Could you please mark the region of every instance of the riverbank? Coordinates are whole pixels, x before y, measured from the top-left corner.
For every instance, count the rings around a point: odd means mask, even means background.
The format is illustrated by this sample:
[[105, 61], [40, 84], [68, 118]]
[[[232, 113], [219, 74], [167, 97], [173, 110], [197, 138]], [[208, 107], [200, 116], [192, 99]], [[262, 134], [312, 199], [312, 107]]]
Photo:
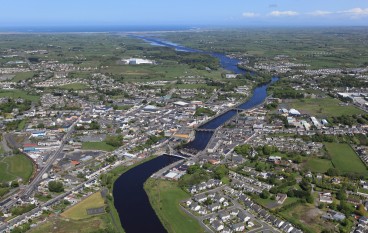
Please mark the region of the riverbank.
[[170, 233], [181, 233], [194, 232], [198, 233], [205, 232], [196, 220], [192, 218], [181, 209], [179, 202], [190, 197], [190, 195], [184, 191], [178, 186], [176, 182], [157, 179], [150, 178], [144, 183], [144, 188], [149, 198], [151, 204], [157, 215], [167, 231]]

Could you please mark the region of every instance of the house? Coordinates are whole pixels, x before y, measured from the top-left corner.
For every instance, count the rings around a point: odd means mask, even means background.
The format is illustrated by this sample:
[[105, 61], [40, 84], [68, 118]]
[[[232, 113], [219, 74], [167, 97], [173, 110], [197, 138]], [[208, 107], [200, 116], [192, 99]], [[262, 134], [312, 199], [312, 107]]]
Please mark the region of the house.
[[282, 228], [283, 231], [288, 233], [292, 231], [294, 227], [289, 223], [285, 224], [284, 225]]
[[219, 213], [219, 215], [218, 215], [220, 219], [224, 222], [228, 221], [231, 217], [229, 213], [226, 211]]
[[195, 185], [189, 188], [189, 192], [192, 194], [194, 194], [198, 192], [197, 189], [197, 188]]
[[204, 194], [200, 194], [198, 195], [193, 199], [196, 201], [200, 203], [201, 203], [207, 200], [207, 196]]
[[224, 227], [224, 229], [220, 232], [223, 233], [232, 233], [232, 230], [230, 228], [226, 227]]
[[319, 201], [322, 203], [327, 203], [331, 204], [333, 201], [331, 193], [319, 193]]
[[251, 218], [247, 216], [244, 212], [240, 211], [238, 215], [238, 219], [239, 217], [240, 221], [245, 222], [249, 220]]
[[344, 214], [340, 212], [332, 210], [328, 210], [326, 213], [321, 216], [323, 219], [335, 221], [341, 221], [345, 219], [346, 218]]
[[207, 207], [209, 211], [210, 210], [212, 212], [213, 212], [217, 210], [221, 209], [221, 205], [218, 203], [214, 203], [212, 204]]
[[280, 228], [284, 223], [284, 221], [283, 221], [279, 219], [277, 220], [276, 221], [274, 224], [275, 227]]
[[363, 216], [359, 218], [359, 223], [366, 225], [368, 225], [368, 218], [364, 216]]
[[191, 205], [193, 201], [190, 199], [186, 201], [186, 205], [189, 206]]
[[212, 226], [216, 231], [220, 231], [224, 229], [224, 224], [221, 222], [217, 220], [216, 220], [212, 222]]
[[276, 195], [276, 200], [278, 204], [283, 204], [284, 202], [287, 198], [287, 194], [283, 194], [279, 193]]
[[239, 213], [239, 209], [232, 209], [230, 212], [231, 215], [233, 216], [237, 216]]
[[200, 210], [201, 206], [197, 203], [195, 202], [193, 203], [189, 206], [192, 211], [196, 211]]
[[243, 223], [238, 223], [231, 225], [231, 229], [236, 232], [241, 232], [245, 230], [245, 227]]
[[197, 211], [197, 212], [202, 215], [206, 215], [208, 213], [206, 209], [202, 207]]

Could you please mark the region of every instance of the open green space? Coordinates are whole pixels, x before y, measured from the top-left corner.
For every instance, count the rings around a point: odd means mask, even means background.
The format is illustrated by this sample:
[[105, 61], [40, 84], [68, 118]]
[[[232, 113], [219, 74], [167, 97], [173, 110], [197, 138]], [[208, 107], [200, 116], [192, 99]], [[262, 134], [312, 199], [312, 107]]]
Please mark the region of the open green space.
[[79, 203], [66, 210], [66, 211], [61, 214], [61, 216], [67, 218], [75, 220], [78, 220], [86, 218], [91, 217], [91, 216], [87, 214], [87, 209], [103, 207], [105, 206], [104, 200], [102, 197], [100, 192], [97, 192], [88, 197]]
[[14, 82], [18, 82], [24, 80], [26, 80], [33, 77], [34, 76], [34, 72], [30, 72], [32, 71], [28, 72], [25, 72], [17, 73], [13, 79], [11, 80]]
[[305, 164], [305, 168], [311, 171], [312, 172], [323, 173], [328, 172], [326, 171], [330, 168], [333, 168], [333, 166], [330, 160], [317, 158], [309, 158]]
[[35, 102], [39, 101], [40, 97], [39, 96], [35, 94], [31, 94], [26, 91], [14, 89], [15, 90], [0, 90], [0, 98], [3, 97], [17, 98], [21, 98], [27, 100], [29, 100]]
[[324, 229], [329, 229], [334, 227], [334, 223], [330, 223], [325, 221], [320, 217], [323, 213], [323, 212], [311, 204], [301, 204], [294, 206], [283, 211], [279, 212], [279, 214], [293, 224], [296, 224], [300, 228], [301, 225], [303, 228], [303, 232], [312, 233], [316, 232], [320, 232]]
[[109, 227], [108, 220], [108, 214], [97, 216], [86, 219], [80, 220], [75, 220], [65, 219], [58, 217], [53, 217], [49, 219], [42, 224], [28, 231], [30, 233], [43, 233], [47, 232], [60, 233], [87, 233], [94, 232], [100, 230], [102, 231]]
[[298, 110], [302, 113], [305, 113], [313, 116], [320, 117], [329, 117], [345, 115], [363, 114], [364, 112], [358, 108], [352, 105], [344, 106], [344, 103], [339, 100], [329, 97], [324, 98], [308, 99], [295, 99], [288, 103], [290, 108], [294, 108]]
[[179, 188], [176, 182], [167, 181], [161, 180], [150, 179], [146, 181], [144, 187], [148, 196], [151, 204], [156, 213], [159, 217], [164, 226], [168, 232], [173, 233], [178, 233], [197, 232], [195, 233], [205, 232], [196, 220], [192, 218], [184, 212], [181, 208], [179, 204], [182, 200], [190, 197], [190, 195]]
[[68, 84], [60, 86], [59, 88], [69, 90], [84, 90], [88, 88], [88, 85], [87, 85], [83, 83], [70, 83], [72, 84]]
[[20, 154], [12, 156], [4, 157], [0, 159], [0, 182], [6, 182], [14, 180], [21, 177], [25, 184], [26, 183], [28, 182], [33, 173], [33, 169], [34, 169], [32, 161], [27, 157], [24, 155]]
[[[362, 30], [350, 28], [308, 28], [296, 28], [292, 29], [288, 28], [267, 29], [257, 28], [248, 28], [245, 30], [238, 30], [234, 29], [206, 31], [197, 33], [187, 32], [168, 33], [160, 36], [170, 41], [201, 50], [208, 51], [231, 54], [245, 54], [250, 60], [250, 64], [259, 57], [270, 58], [280, 55], [280, 50], [285, 55], [294, 58], [296, 63], [310, 64], [310, 69], [345, 67], [357, 67], [364, 65], [368, 58], [368, 54], [362, 52], [367, 48], [359, 42], [366, 37]], [[231, 34], [231, 37], [227, 36]]]
[[109, 152], [114, 150], [116, 148], [110, 145], [105, 142], [83, 142], [82, 145], [82, 149], [85, 150], [98, 150], [107, 151]]
[[355, 173], [366, 176], [368, 175], [368, 172], [366, 167], [355, 152], [351, 147], [351, 146], [347, 144], [337, 143], [324, 143], [325, 146], [329, 155], [331, 156], [332, 162], [335, 168], [337, 168], [340, 172], [347, 173]]

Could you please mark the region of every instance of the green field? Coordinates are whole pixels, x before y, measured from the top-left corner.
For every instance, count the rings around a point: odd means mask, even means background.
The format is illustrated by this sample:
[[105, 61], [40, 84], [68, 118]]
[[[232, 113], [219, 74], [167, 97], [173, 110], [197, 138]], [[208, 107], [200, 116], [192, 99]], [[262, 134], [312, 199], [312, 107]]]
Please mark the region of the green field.
[[14, 155], [16, 156], [12, 156], [1, 158], [0, 161], [0, 182], [6, 182], [14, 180], [21, 177], [26, 184], [32, 175], [33, 171], [33, 164], [31, 160], [27, 157], [23, 155]]
[[13, 79], [11, 80], [14, 82], [23, 81], [21, 80], [26, 80], [33, 77], [34, 73], [35, 72], [23, 72], [21, 73], [17, 73]]
[[153, 208], [168, 232], [173, 233], [173, 232], [178, 233], [197, 232], [195, 233], [205, 232], [196, 220], [192, 218], [184, 212], [181, 208], [179, 204], [181, 200], [182, 200], [187, 198], [191, 196], [178, 187], [176, 182], [167, 181], [150, 179], [145, 183], [144, 187], [149, 197], [150, 202]]
[[87, 214], [87, 209], [94, 208], [104, 207], [105, 205], [104, 200], [102, 197], [100, 192], [97, 192], [88, 197], [79, 203], [66, 210], [66, 211], [61, 214], [61, 216], [67, 218], [75, 220], [78, 220], [87, 218], [91, 217], [91, 216]]
[[19, 90], [13, 89], [15, 90], [0, 90], [0, 98], [3, 97], [18, 98], [22, 98], [26, 100], [29, 100], [35, 102], [39, 101], [40, 97], [34, 94], [30, 94], [25, 91]]
[[84, 90], [88, 88], [88, 86], [86, 84], [82, 83], [71, 83], [73, 84], [68, 84], [60, 86], [59, 87], [59, 88], [69, 90]]
[[107, 225], [106, 222], [109, 215], [105, 214], [103, 215], [94, 217], [82, 220], [77, 220], [79, 221], [73, 220], [65, 219], [58, 217], [54, 217], [48, 220], [44, 223], [28, 231], [30, 233], [42, 233], [46, 232], [61, 233], [88, 233], [100, 230], [106, 229]]
[[312, 158], [308, 160], [305, 165], [305, 168], [311, 171], [311, 172], [326, 173], [329, 168], [333, 168], [333, 166], [330, 160], [316, 158]]
[[334, 143], [324, 143], [325, 146], [330, 156], [331, 156], [333, 165], [339, 170], [344, 173], [350, 172], [351, 173], [357, 173], [365, 176], [368, 175], [368, 172], [366, 167], [352, 148], [348, 144]]
[[325, 98], [309, 99], [298, 99], [294, 100], [288, 104], [290, 108], [294, 108], [298, 110], [302, 113], [305, 113], [313, 116], [322, 117], [328, 117], [346, 115], [361, 114], [365, 113], [363, 111], [354, 106], [348, 105], [350, 106], [341, 106], [342, 102], [340, 100], [331, 98], [330, 96]]
[[83, 142], [82, 145], [82, 149], [85, 150], [98, 150], [107, 151], [109, 152], [114, 150], [116, 148], [112, 146], [107, 144], [106, 142]]

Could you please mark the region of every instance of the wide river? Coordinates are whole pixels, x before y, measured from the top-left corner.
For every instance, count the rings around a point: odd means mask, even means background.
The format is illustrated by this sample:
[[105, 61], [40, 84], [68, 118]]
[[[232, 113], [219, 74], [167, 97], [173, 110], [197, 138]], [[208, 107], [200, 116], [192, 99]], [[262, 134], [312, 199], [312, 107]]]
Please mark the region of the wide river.
[[[163, 155], [137, 166], [120, 176], [115, 183], [113, 192], [115, 207], [117, 209], [122, 226], [127, 233], [139, 233], [146, 232], [163, 233], [167, 232], [161, 223], [151, 206], [147, 195], [143, 188], [144, 182], [154, 173], [164, 167], [179, 160], [179, 158]], [[237, 64], [240, 63], [238, 59], [228, 57], [223, 54], [205, 52], [198, 50], [189, 48], [156, 38], [140, 37], [136, 37], [144, 40], [152, 45], [169, 47], [179, 51], [187, 52], [208, 54], [219, 59], [221, 66], [225, 69], [237, 74], [243, 74], [247, 71], [238, 68]], [[242, 109], [249, 109], [258, 105], [264, 101], [267, 96], [267, 88], [269, 84], [275, 82], [279, 78], [272, 78], [271, 82], [260, 86], [254, 89], [252, 97], [238, 107]], [[195, 139], [186, 146], [198, 150], [202, 150], [206, 147], [214, 132], [206, 132], [200, 131], [196, 132]], [[235, 115], [237, 111], [230, 110], [215, 118], [201, 127], [207, 129], [216, 129]]]

